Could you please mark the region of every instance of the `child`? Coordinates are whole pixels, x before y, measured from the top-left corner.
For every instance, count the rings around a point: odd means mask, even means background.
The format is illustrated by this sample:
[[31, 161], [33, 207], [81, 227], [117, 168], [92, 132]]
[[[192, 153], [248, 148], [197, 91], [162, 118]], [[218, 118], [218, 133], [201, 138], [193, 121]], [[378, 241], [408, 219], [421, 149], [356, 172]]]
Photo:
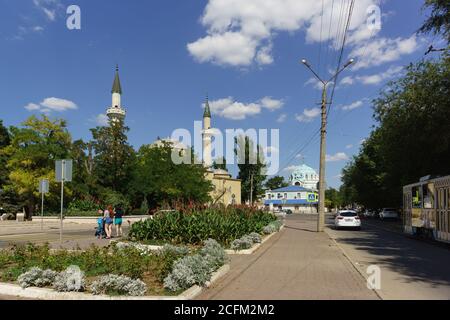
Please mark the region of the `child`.
[[99, 239], [105, 238], [106, 234], [105, 235], [104, 223], [103, 212], [102, 210], [98, 210], [98, 213], [102, 216], [97, 219], [97, 226], [95, 234], [95, 236]]

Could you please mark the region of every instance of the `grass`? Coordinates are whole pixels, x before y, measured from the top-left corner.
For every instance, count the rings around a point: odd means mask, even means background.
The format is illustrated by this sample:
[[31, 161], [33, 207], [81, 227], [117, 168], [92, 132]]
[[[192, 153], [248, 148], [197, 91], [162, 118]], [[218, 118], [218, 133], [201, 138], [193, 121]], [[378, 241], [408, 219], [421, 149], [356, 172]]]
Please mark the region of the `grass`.
[[83, 251], [75, 251], [59, 250], [55, 252], [51, 252], [48, 245], [37, 246], [32, 244], [28, 244], [25, 246], [16, 246], [10, 249], [0, 250], [0, 280], [6, 282], [15, 282], [19, 275], [27, 271], [32, 267], [39, 267], [43, 269], [51, 269], [55, 271], [62, 271], [71, 265], [77, 265], [85, 274], [88, 285], [94, 281], [100, 276], [112, 273], [113, 274], [122, 275], [141, 280], [147, 285], [147, 295], [171, 295], [178, 294], [165, 290], [163, 284], [163, 280], [171, 271], [174, 261], [182, 257], [172, 252], [158, 253], [142, 255], [140, 251], [131, 247], [129, 248], [119, 249], [114, 246], [103, 248], [92, 246], [88, 249]]

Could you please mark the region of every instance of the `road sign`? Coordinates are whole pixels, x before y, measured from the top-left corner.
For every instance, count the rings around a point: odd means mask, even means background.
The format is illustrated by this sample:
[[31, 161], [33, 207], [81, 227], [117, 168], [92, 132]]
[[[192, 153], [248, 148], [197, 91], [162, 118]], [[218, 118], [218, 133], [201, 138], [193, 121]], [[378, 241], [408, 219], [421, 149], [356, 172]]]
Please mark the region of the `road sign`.
[[72, 161], [71, 159], [68, 159], [64, 160], [57, 160], [55, 164], [55, 173], [56, 181], [59, 182], [71, 182], [72, 180]]
[[49, 180], [47, 179], [41, 179], [39, 182], [39, 193], [49, 193]]
[[61, 201], [60, 222], [60, 241], [62, 244], [63, 222], [63, 215], [64, 193], [64, 183], [72, 181], [72, 161], [71, 159], [68, 159], [64, 160], [57, 160], [55, 163], [55, 174], [56, 180], [57, 182], [61, 182]]
[[317, 197], [316, 193], [308, 193], [308, 196], [307, 201], [310, 202], [317, 202]]

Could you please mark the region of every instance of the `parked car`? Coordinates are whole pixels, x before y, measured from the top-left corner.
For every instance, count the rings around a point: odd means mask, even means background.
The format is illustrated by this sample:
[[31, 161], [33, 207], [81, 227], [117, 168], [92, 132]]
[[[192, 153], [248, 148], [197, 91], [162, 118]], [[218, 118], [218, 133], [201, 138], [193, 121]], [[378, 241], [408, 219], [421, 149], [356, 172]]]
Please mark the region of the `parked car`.
[[293, 213], [291, 209], [283, 209], [282, 211], [286, 213], [287, 214], [292, 214]]
[[338, 214], [335, 219], [335, 225], [336, 229], [348, 227], [346, 228], [355, 228], [360, 229], [361, 227], [361, 220], [358, 215], [356, 211], [352, 210], [343, 210], [338, 212]]
[[379, 216], [381, 220], [388, 219], [399, 219], [399, 215], [398, 211], [394, 208], [385, 208], [380, 212]]

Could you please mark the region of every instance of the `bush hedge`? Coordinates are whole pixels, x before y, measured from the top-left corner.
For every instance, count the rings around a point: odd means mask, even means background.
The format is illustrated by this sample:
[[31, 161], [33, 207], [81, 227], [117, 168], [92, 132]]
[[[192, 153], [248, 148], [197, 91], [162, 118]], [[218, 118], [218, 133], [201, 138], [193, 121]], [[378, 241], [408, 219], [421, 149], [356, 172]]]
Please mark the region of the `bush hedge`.
[[195, 209], [191, 211], [174, 211], [155, 216], [154, 219], [149, 219], [134, 223], [131, 227], [129, 234], [130, 240], [139, 241], [147, 241], [162, 240], [176, 244], [188, 244], [199, 245], [204, 241], [211, 238], [216, 240], [222, 245], [226, 247], [234, 240], [252, 232], [261, 233], [264, 227], [277, 220], [276, 216], [270, 213], [250, 208], [238, 208], [230, 207], [219, 209]]

